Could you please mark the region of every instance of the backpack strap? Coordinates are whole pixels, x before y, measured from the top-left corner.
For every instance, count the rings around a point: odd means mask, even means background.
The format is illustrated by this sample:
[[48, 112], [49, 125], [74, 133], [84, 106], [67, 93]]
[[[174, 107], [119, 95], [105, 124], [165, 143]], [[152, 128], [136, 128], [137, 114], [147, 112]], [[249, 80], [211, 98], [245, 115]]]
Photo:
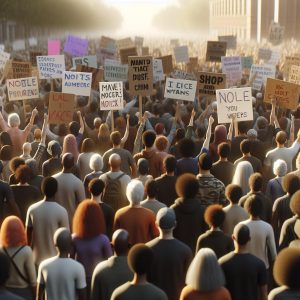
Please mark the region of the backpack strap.
[[125, 173], [123, 173], [119, 175], [116, 179], [119, 179], [125, 175]]

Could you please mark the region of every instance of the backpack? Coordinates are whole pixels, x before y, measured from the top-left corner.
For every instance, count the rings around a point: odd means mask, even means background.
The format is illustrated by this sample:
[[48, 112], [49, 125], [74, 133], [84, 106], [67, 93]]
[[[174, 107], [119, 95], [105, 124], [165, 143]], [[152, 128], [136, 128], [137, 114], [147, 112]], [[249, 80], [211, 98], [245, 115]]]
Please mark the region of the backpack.
[[121, 173], [118, 177], [114, 179], [108, 176], [107, 174], [107, 180], [103, 194], [102, 199], [102, 201], [110, 206], [116, 211], [121, 208], [127, 205], [128, 203], [127, 198], [124, 192], [123, 191], [120, 179], [125, 175], [125, 173]]

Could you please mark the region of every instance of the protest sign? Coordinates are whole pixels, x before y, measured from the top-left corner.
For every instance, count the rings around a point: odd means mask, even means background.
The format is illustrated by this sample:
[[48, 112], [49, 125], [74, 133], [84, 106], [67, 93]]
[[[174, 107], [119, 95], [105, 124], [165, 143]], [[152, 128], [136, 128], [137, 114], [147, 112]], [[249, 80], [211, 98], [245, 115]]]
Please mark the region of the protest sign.
[[274, 45], [278, 45], [283, 42], [284, 34], [285, 29], [284, 28], [283, 26], [280, 26], [280, 24], [273, 22], [272, 22], [269, 29], [269, 41]]
[[270, 78], [267, 78], [266, 89], [265, 88], [264, 98], [264, 102], [270, 103], [274, 99], [278, 105], [284, 108], [291, 109], [296, 109], [299, 103], [300, 85], [279, 80]]
[[291, 83], [300, 84], [300, 66], [297, 66], [293, 65], [292, 67], [291, 65], [289, 76], [289, 82]]
[[271, 56], [268, 62], [268, 64], [272, 64], [276, 65], [278, 64], [280, 60], [281, 54], [279, 50], [272, 50], [271, 52]]
[[241, 57], [242, 67], [243, 69], [250, 70], [253, 63], [253, 58], [252, 56], [249, 56], [245, 57]]
[[172, 55], [168, 55], [166, 56], [162, 56], [157, 58], [160, 59], [162, 61], [163, 69], [165, 75], [170, 74], [173, 70], [173, 64]]
[[259, 48], [258, 53], [258, 59], [260, 59], [265, 61], [269, 61], [271, 57], [272, 53], [272, 50], [267, 48]]
[[192, 103], [195, 99], [197, 85], [197, 81], [186, 80], [171, 78], [167, 78], [166, 80], [164, 96], [166, 98], [174, 99], [179, 100], [192, 101]]
[[60, 40], [48, 40], [48, 55], [58, 55], [60, 54], [60, 50], [61, 44]]
[[134, 47], [135, 45], [131, 38], [129, 37], [125, 38], [124, 38], [117, 41], [117, 45], [119, 49], [128, 48]]
[[39, 92], [38, 81], [37, 77], [26, 77], [28, 78], [8, 79], [7, 82], [7, 88], [9, 101], [23, 100], [30, 99], [35, 99], [39, 98]]
[[12, 61], [11, 67], [12, 71], [12, 78], [16, 79], [19, 78], [31, 77], [31, 64], [30, 62], [26, 62]]
[[64, 93], [77, 95], [84, 96], [90, 96], [92, 79], [92, 75], [91, 73], [83, 72], [74, 72], [66, 71], [63, 73], [62, 86], [62, 92]]
[[175, 69], [174, 69], [171, 74], [170, 74], [172, 78], [180, 79], [195, 80], [195, 75], [184, 71], [183, 70]]
[[96, 91], [98, 90], [99, 86], [99, 82], [104, 80], [104, 70], [90, 67], [82, 65], [77, 65], [76, 67], [76, 71], [79, 72], [83, 72], [92, 73], [92, 79], [91, 88]]
[[174, 47], [178, 47], [180, 44], [178, 39], [171, 39], [170, 42], [170, 46], [174, 48]]
[[216, 94], [216, 90], [219, 89], [225, 89], [226, 87], [226, 75], [221, 73], [215, 73], [199, 72], [197, 73], [198, 87], [198, 93], [200, 97], [204, 96], [208, 98], [214, 98]]
[[88, 48], [88, 41], [87, 39], [83, 39], [75, 36], [69, 35], [66, 39], [64, 47], [64, 52], [65, 52], [73, 56], [84, 56], [87, 54]]
[[129, 90], [131, 95], [135, 96], [140, 95], [138, 96], [142, 96], [151, 95], [153, 88], [153, 61], [151, 56], [145, 56], [137, 57], [139, 56], [128, 57], [128, 68]]
[[4, 44], [0, 44], [0, 52], [4, 52], [5, 48], [5, 45]]
[[273, 78], [275, 77], [276, 69], [277, 68], [273, 65], [266, 65], [268, 64], [263, 65], [259, 65], [253, 64], [251, 68], [250, 74], [250, 78], [253, 78], [255, 75], [256, 73], [256, 76], [253, 82], [252, 87], [255, 91], [256, 90], [260, 91], [262, 87], [263, 84], [265, 84], [266, 80], [268, 77]]
[[142, 48], [143, 47], [144, 39], [143, 37], [135, 36], [135, 46], [140, 47], [138, 48]]
[[135, 56], [139, 55], [137, 53], [137, 48], [135, 47], [130, 47], [132, 48], [128, 48], [120, 49], [120, 55], [121, 63], [124, 64], [128, 64], [128, 57], [131, 56]]
[[48, 111], [49, 119], [49, 124], [66, 124], [70, 123], [73, 119], [73, 115], [75, 111], [75, 95], [71, 94], [62, 93], [56, 92], [52, 92], [51, 90], [49, 97], [49, 107]]
[[162, 61], [159, 59], [153, 59], [153, 77], [154, 83], [160, 81], [164, 80], [164, 75]]
[[253, 120], [252, 95], [251, 87], [247, 87], [243, 88], [237, 88], [216, 90], [217, 109], [218, 121], [219, 124], [226, 123], [231, 123], [231, 116], [235, 115], [237, 121], [249, 121]]
[[90, 67], [97, 68], [97, 57], [95, 56], [85, 56], [81, 57], [76, 57], [72, 58], [73, 67], [76, 68], [77, 63], [78, 64], [85, 65]]
[[37, 56], [42, 56], [43, 54], [42, 52], [38, 51], [32, 52], [34, 51], [30, 51], [30, 61], [32, 66], [36, 67], [37, 65]]
[[142, 56], [146, 56], [149, 55], [149, 47], [142, 47]]
[[13, 43], [13, 50], [16, 51], [25, 50], [25, 40], [15, 40]]
[[101, 82], [99, 83], [100, 95], [100, 110], [118, 110], [123, 109], [124, 105], [123, 104], [123, 83], [119, 81], [120, 82]]
[[28, 40], [29, 45], [30, 47], [34, 47], [38, 45], [38, 43], [37, 38], [33, 37], [30, 37]]
[[231, 56], [225, 57], [227, 56], [222, 56], [221, 60], [222, 64], [222, 73], [226, 74], [226, 78], [228, 87], [230, 87], [236, 85], [241, 80], [242, 76], [242, 68], [241, 57], [239, 56]]
[[55, 55], [51, 56], [38, 56], [37, 59], [37, 64], [39, 72], [39, 75], [40, 79], [54, 79], [61, 78], [63, 77], [63, 73], [65, 70], [65, 60], [64, 55]]
[[96, 49], [96, 53], [97, 61], [102, 67], [104, 64], [106, 59], [115, 59], [116, 57], [116, 53], [117, 53], [116, 49], [104, 48], [98, 48], [100, 49]]
[[292, 67], [292, 65], [300, 66], [300, 56], [286, 56], [283, 68], [284, 79], [288, 79], [291, 67]]
[[237, 37], [233, 35], [227, 35], [225, 36], [218, 36], [218, 40], [222, 42], [226, 42], [227, 46], [227, 49], [236, 49], [237, 45]]
[[101, 48], [112, 49], [116, 49], [116, 40], [109, 37], [103, 36], [102, 36], [99, 43], [99, 47]]
[[104, 79], [107, 81], [119, 81], [126, 82], [128, 78], [128, 65], [124, 65], [120, 64], [120, 62], [115, 60], [111, 60], [107, 59], [104, 63]]
[[187, 64], [187, 72], [191, 72], [189, 73], [197, 71], [198, 67], [198, 57], [191, 57], [190, 56], [189, 61]]
[[208, 41], [207, 44], [206, 61], [219, 62], [221, 62], [221, 58], [222, 56], [226, 56], [226, 49], [227, 45], [226, 42]]
[[174, 54], [176, 62], [177, 63], [187, 63], [189, 61], [188, 46], [179, 46], [174, 48]]
[[0, 53], [0, 70], [3, 69], [4, 69], [6, 63], [10, 58], [10, 53], [4, 52], [5, 51], [1, 52]]

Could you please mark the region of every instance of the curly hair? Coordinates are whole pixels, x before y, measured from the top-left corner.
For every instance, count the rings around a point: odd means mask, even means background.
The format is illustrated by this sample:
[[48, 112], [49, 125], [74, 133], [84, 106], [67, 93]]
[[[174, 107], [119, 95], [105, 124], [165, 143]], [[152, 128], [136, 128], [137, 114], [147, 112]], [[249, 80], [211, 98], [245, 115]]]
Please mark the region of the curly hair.
[[191, 198], [195, 197], [198, 191], [199, 187], [199, 183], [197, 179], [193, 174], [187, 173], [178, 177], [177, 181], [176, 182], [176, 186], [175, 186], [177, 194], [181, 197], [187, 198]]
[[209, 226], [210, 227], [220, 227], [223, 223], [225, 219], [225, 213], [223, 210], [221, 205], [216, 204], [216, 205], [209, 205], [205, 211], [204, 217], [205, 221]]

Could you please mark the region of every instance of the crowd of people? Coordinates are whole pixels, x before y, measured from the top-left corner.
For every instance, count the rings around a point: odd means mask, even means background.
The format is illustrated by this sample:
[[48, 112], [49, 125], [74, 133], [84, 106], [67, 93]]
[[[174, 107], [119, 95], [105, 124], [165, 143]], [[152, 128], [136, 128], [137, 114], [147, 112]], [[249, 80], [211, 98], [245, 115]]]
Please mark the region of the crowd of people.
[[[253, 91], [252, 98], [254, 120], [250, 121], [239, 121], [232, 115], [230, 124], [218, 124], [216, 101], [196, 96], [195, 102], [183, 102], [164, 98], [164, 82], [156, 83], [153, 95], [143, 98], [141, 108], [137, 98], [128, 93], [128, 84], [124, 84], [124, 108], [113, 113], [99, 110], [99, 93], [93, 91], [91, 97], [76, 97], [77, 109], [70, 124], [49, 125], [47, 112], [50, 90], [61, 92], [61, 80], [40, 80], [40, 100], [8, 102], [5, 77], [0, 90], [3, 106], [0, 115], [0, 225], [0, 299], [7, 300], [27, 299], [70, 300], [76, 299], [107, 300], [139, 299], [150, 300], [263, 300], [300, 299], [300, 153], [300, 106], [293, 111], [278, 107], [275, 99], [271, 104], [263, 103], [264, 91]], [[249, 74], [244, 74], [242, 85], [249, 83]], [[283, 77], [278, 67], [277, 78]]]

